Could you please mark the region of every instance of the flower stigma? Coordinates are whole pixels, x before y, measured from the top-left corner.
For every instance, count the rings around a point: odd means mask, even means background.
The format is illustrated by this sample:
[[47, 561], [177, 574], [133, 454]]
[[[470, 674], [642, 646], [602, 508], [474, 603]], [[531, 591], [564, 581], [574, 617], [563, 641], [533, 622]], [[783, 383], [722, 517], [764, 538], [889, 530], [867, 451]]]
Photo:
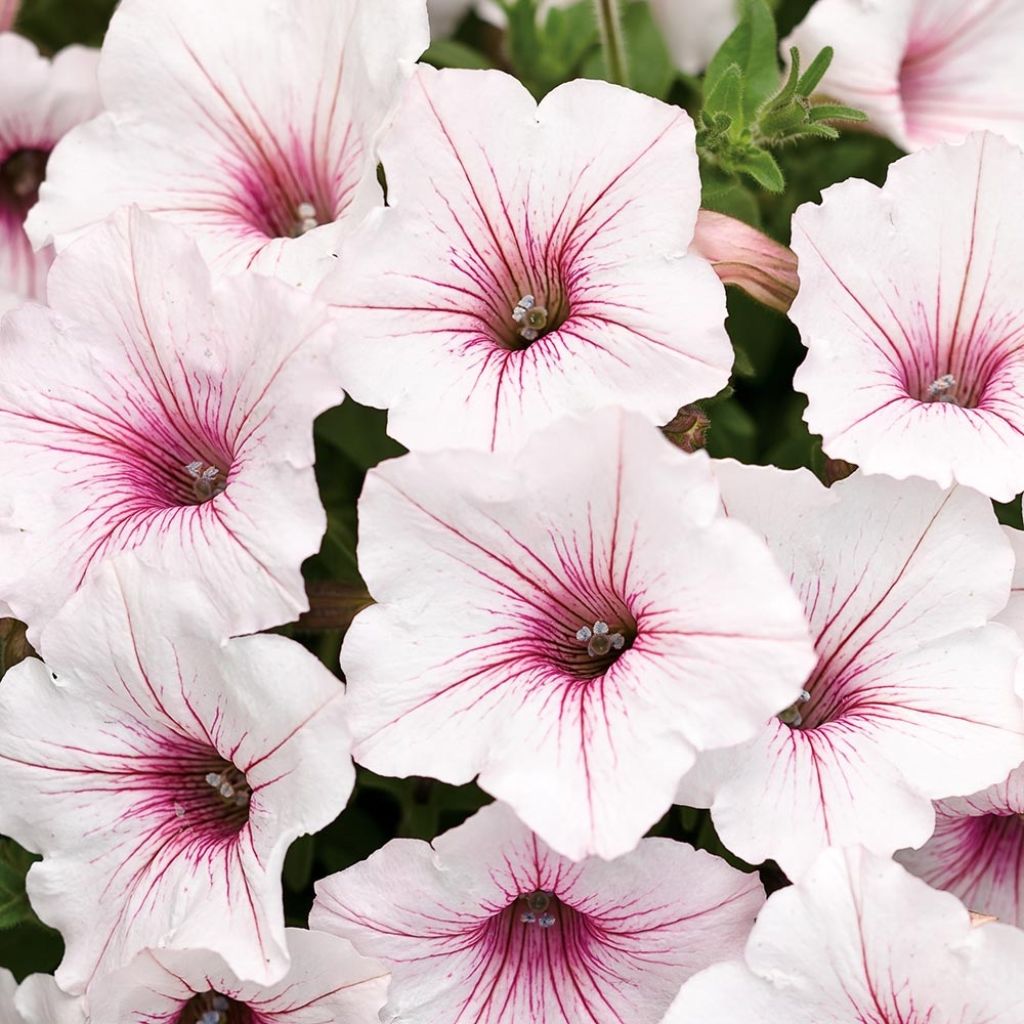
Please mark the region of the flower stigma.
[[556, 920], [554, 916], [549, 910], [552, 898], [552, 894], [538, 890], [523, 897], [527, 908], [520, 916], [520, 920], [526, 924], [537, 923], [543, 930], [552, 927]]
[[293, 231], [293, 237], [299, 237], [310, 231], [320, 226], [315, 205], [306, 201], [298, 204], [296, 208], [296, 219]]
[[529, 342], [536, 340], [548, 325], [549, 314], [545, 307], [537, 305], [535, 298], [531, 293], [522, 297], [513, 309], [512, 320], [521, 325], [519, 332], [520, 337]]
[[194, 497], [200, 502], [205, 502], [225, 490], [226, 486], [226, 479], [217, 466], [205, 464], [200, 460], [195, 460], [184, 467], [186, 471], [192, 479], [192, 489]]
[[252, 791], [244, 774], [232, 765], [218, 772], [210, 772], [205, 775], [205, 781], [229, 807], [240, 808], [247, 807], [251, 798]]
[[594, 623], [593, 627], [582, 626], [575, 634], [577, 640], [587, 644], [587, 653], [593, 657], [601, 657], [607, 655], [613, 650], [622, 650], [625, 644], [625, 636], [620, 632], [611, 633], [607, 623], [599, 620]]
[[799, 709], [800, 705], [805, 704], [810, 701], [810, 693], [806, 690], [802, 690], [796, 701], [777, 716], [782, 723], [793, 728], [799, 727], [803, 721], [803, 717]]
[[213, 991], [207, 991], [196, 995], [187, 1003], [179, 1020], [179, 1024], [225, 1024], [229, 1021], [232, 1001], [221, 994]]
[[944, 403], [958, 404], [955, 392], [957, 385], [957, 380], [953, 375], [948, 373], [939, 377], [928, 386], [928, 392], [929, 400]]

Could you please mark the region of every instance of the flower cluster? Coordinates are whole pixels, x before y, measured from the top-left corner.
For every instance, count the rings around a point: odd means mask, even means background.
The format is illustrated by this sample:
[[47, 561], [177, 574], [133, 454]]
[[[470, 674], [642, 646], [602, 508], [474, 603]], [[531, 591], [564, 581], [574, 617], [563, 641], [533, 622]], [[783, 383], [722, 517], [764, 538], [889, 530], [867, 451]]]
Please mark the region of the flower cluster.
[[[1015, 0], [817, 0], [781, 51], [766, 0], [481, 0], [120, 0], [98, 52], [79, 45], [42, 57], [18, 3], [0, 0], [0, 926], [59, 936], [63, 951], [0, 966], [0, 1022], [26, 1024], [1021, 1024], [1024, 1008], [1024, 538], [1016, 498], [1024, 489], [1024, 77], [1024, 6]], [[780, 141], [826, 146], [862, 115], [868, 129], [826, 169]], [[883, 156], [866, 181], [840, 171], [863, 150]], [[777, 444], [746, 444], [764, 420], [785, 434]]]

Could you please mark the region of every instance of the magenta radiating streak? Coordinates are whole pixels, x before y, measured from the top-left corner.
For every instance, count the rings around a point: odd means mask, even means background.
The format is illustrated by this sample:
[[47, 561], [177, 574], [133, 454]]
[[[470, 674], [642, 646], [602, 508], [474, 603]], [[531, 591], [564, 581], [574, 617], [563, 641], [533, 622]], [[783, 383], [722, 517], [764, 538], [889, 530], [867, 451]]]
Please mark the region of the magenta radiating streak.
[[95, 52], [74, 45], [50, 60], [42, 57], [31, 42], [8, 31], [21, 3], [16, 0], [0, 0], [0, 145], [0, 312], [23, 299], [44, 299], [46, 274], [54, 254], [48, 245], [34, 252], [24, 229], [25, 218], [37, 199], [51, 150], [71, 127], [93, 115], [99, 107]]
[[962, 799], [943, 800], [936, 804], [936, 827], [933, 836], [918, 850], [903, 850], [897, 857], [907, 868], [933, 886], [954, 893], [973, 912], [989, 915], [1019, 927], [1024, 923], [1024, 796], [1022, 772], [1018, 769], [997, 785]]

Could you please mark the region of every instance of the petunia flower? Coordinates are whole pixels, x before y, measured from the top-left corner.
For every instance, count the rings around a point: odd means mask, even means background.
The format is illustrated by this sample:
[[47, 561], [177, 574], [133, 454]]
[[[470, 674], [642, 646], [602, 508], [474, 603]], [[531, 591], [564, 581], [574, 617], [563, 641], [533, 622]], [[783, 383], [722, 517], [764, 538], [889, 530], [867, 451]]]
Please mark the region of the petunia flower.
[[933, 887], [952, 892], [973, 911], [990, 915], [1003, 922], [1021, 927], [1024, 920], [1024, 769], [1017, 769], [1004, 781], [972, 796], [941, 801], [936, 804], [936, 826], [932, 838], [919, 850], [904, 850], [897, 856], [902, 864]]
[[0, 560], [0, 594], [30, 626], [31, 639], [102, 561], [123, 551], [200, 584], [216, 605], [210, 627], [230, 634], [253, 631], [294, 619], [307, 605], [300, 569], [302, 561], [317, 550], [326, 524], [313, 473], [312, 419], [343, 397], [331, 365], [332, 334], [324, 306], [308, 295], [256, 275], [239, 275], [215, 285], [196, 248], [178, 229], [136, 212], [122, 212], [57, 258], [49, 283], [51, 309], [30, 305], [7, 315], [0, 344], [0, 469], [5, 483], [0, 515], [5, 557]]
[[797, 46], [803, 53], [815, 53], [827, 45], [835, 48], [835, 56], [820, 91], [867, 113], [872, 128], [909, 151], [944, 142], [958, 142], [972, 132], [989, 129], [1024, 145], [1024, 76], [1020, 75], [1019, 59], [1024, 40], [1024, 6], [1016, 0], [818, 0], [782, 48]]
[[0, 968], [0, 1024], [20, 1024], [14, 1005], [14, 1000], [18, 985], [13, 975], [6, 968]]
[[824, 1024], [1017, 1024], [1024, 1016], [1024, 991], [1020, 984], [1020, 964], [1024, 954], [1024, 932], [998, 923], [973, 927], [969, 913], [952, 895], [934, 891], [894, 863], [854, 849], [823, 852], [806, 879], [772, 895], [757, 919], [742, 962], [715, 965], [685, 984], [663, 1024]]
[[124, 559], [104, 566], [41, 635], [47, 664], [30, 658], [6, 674], [0, 694], [0, 830], [44, 858], [28, 871], [28, 894], [40, 918], [63, 933], [66, 951], [56, 979], [67, 992], [81, 993], [92, 980], [126, 964], [142, 949], [216, 949], [236, 975], [270, 985], [288, 970], [280, 876], [286, 850], [295, 837], [322, 829], [343, 809], [354, 782], [340, 685], [319, 661], [294, 642], [278, 636], [254, 636], [218, 643], [209, 632], [210, 607], [196, 587]]
[[[932, 838], [919, 850], [905, 850], [897, 855], [901, 863], [932, 886], [954, 892], [971, 910], [993, 916], [1006, 923], [1024, 926], [1024, 809], [1024, 767], [1020, 767], [995, 785], [970, 796], [936, 802], [936, 826]], [[1010, 603], [999, 618], [1024, 636], [1024, 532], [1004, 528], [1017, 558]]]
[[317, 883], [310, 926], [349, 938], [360, 951], [383, 960], [393, 972], [382, 1020], [413, 1024], [622, 1024], [658, 1024], [682, 982], [711, 963], [739, 956], [764, 897], [760, 883], [709, 854], [667, 839], [645, 839], [634, 852], [610, 864], [593, 858], [577, 864], [555, 854], [503, 805], [490, 805], [461, 826], [428, 843], [417, 840], [395, 839], [365, 861]]
[[502, 72], [438, 71], [419, 67], [380, 151], [388, 183], [388, 207], [373, 211], [351, 237], [336, 271], [323, 284], [321, 294], [337, 308], [346, 386], [360, 402], [389, 409], [388, 431], [410, 449], [510, 447], [558, 416], [616, 403], [664, 424], [687, 402], [716, 393], [726, 383], [734, 355], [724, 329], [724, 289], [704, 260], [686, 252], [693, 238], [700, 196], [693, 123], [681, 109], [602, 82], [576, 81], [555, 89], [538, 105], [521, 84]]
[[104, 1024], [377, 1024], [378, 1012], [384, 1003], [388, 976], [381, 964], [358, 955], [348, 942], [324, 933], [292, 928], [285, 931], [292, 967], [276, 984], [266, 985], [238, 979], [220, 954], [207, 950], [144, 952], [128, 966], [97, 981], [89, 994], [90, 1020]]
[[381, 200], [373, 142], [389, 114], [405, 75], [401, 65], [416, 60], [429, 43], [425, 0], [257, 0], [124, 0], [110, 22], [100, 61], [100, 85], [107, 112], [74, 132], [53, 154], [47, 182], [26, 227], [37, 246], [54, 240], [61, 249], [72, 236], [124, 205], [135, 204], [188, 229], [216, 270], [253, 269], [282, 276], [295, 284], [314, 285], [329, 268], [344, 228]]
[[716, 465], [727, 513], [763, 535], [804, 604], [819, 658], [799, 700], [765, 725], [757, 739], [735, 749], [704, 754], [680, 786], [679, 803], [710, 807], [718, 834], [729, 849], [752, 864], [773, 857], [790, 877], [799, 877], [826, 846], [861, 845], [881, 855], [925, 842], [935, 826], [931, 800], [971, 793], [1002, 778], [1024, 759], [1024, 706], [1014, 687], [1022, 645], [1012, 629], [991, 621], [1007, 604], [1013, 565], [1012, 552], [986, 498], [963, 487], [945, 492], [930, 483], [853, 475], [826, 489], [808, 472], [749, 467], [729, 461]]
[[88, 1024], [84, 998], [80, 996], [71, 996], [61, 990], [51, 975], [31, 974], [17, 987], [8, 971], [0, 969], [0, 1024]]
[[945, 487], [956, 481], [1003, 501], [1024, 490], [1024, 310], [1018, 278], [1024, 253], [1024, 197], [1014, 183], [1024, 174], [1024, 152], [994, 134], [978, 134], [958, 146], [939, 147], [893, 163], [883, 189], [854, 179], [825, 190], [822, 205], [805, 204], [794, 216], [792, 246], [798, 257], [801, 288], [790, 313], [810, 353], [795, 376], [795, 386], [809, 396], [806, 421], [831, 457], [857, 464], [867, 473], [925, 477]]
[[41, 56], [31, 42], [7, 31], [19, 6], [0, 0], [0, 313], [26, 299], [44, 296], [46, 272], [52, 260], [52, 250], [34, 253], [24, 229], [25, 216], [35, 202], [46, 173], [50, 152], [63, 135], [77, 124], [94, 116], [99, 111], [99, 96], [96, 78], [97, 52], [78, 46], [69, 47], [50, 60]]
[[12, 29], [20, 11], [21, 4], [21, 0], [0, 0], [0, 32], [6, 32]]
[[700, 750], [733, 745], [756, 734], [767, 718], [795, 700], [814, 662], [801, 609], [764, 545], [748, 529], [721, 516], [717, 487], [704, 454], [686, 455], [637, 415], [607, 410], [543, 430], [518, 454], [469, 452], [415, 453], [383, 464], [369, 474], [360, 503], [359, 567], [377, 604], [359, 613], [347, 634], [342, 654], [359, 763], [382, 775], [427, 775], [458, 785], [478, 776], [481, 787], [505, 802], [552, 847], [575, 860], [592, 853], [608, 858], [627, 853], [670, 806], [677, 783]]
[[739, 4], [736, 0], [651, 0], [651, 10], [677, 67], [688, 74], [696, 75], [705, 69], [717, 50], [737, 25]]

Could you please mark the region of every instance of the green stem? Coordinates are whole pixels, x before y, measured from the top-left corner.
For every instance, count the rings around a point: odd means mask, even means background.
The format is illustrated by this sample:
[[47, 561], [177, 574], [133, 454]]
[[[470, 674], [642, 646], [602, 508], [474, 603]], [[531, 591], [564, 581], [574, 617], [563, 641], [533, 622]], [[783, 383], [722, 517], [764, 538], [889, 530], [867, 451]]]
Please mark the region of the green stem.
[[620, 0], [594, 0], [596, 13], [609, 79], [613, 83], [628, 87], [629, 83], [628, 65], [621, 19]]

